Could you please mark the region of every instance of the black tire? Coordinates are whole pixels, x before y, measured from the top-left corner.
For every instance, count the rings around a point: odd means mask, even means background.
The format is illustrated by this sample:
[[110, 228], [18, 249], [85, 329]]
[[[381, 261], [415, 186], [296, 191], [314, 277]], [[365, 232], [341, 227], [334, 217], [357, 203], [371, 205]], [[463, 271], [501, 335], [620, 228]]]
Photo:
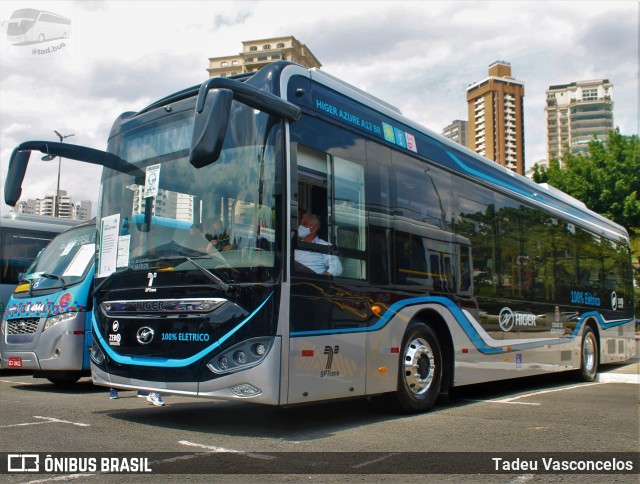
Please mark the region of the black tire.
[[397, 406], [402, 413], [414, 413], [423, 412], [433, 407], [438, 398], [443, 379], [444, 365], [440, 343], [436, 334], [430, 326], [420, 323], [409, 327], [404, 336], [399, 360], [398, 377], [398, 386], [396, 394]]
[[597, 338], [594, 332], [590, 327], [586, 326], [582, 337], [580, 357], [581, 355], [580, 369], [578, 373], [579, 379], [586, 382], [591, 382], [595, 380], [597, 375], [599, 364], [599, 351]]
[[57, 386], [67, 386], [75, 384], [81, 377], [78, 373], [71, 373], [66, 374], [62, 374], [58, 376], [53, 377], [53, 376], [47, 378], [51, 383]]

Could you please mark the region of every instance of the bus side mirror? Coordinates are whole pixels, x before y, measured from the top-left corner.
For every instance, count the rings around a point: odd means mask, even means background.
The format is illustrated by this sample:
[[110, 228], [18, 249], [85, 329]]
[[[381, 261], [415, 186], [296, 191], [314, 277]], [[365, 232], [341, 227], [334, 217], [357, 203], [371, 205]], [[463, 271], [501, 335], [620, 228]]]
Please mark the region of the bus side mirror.
[[233, 95], [232, 91], [228, 89], [214, 89], [208, 95], [206, 101], [202, 107], [197, 106], [195, 111], [192, 142], [188, 161], [196, 168], [201, 168], [214, 162], [219, 158], [222, 148], [229, 121], [229, 117]]
[[5, 203], [14, 208], [20, 198], [22, 190], [22, 185], [31, 153], [30, 149], [21, 151], [15, 149], [11, 156], [5, 184], [5, 188], [4, 192], [5, 198]]

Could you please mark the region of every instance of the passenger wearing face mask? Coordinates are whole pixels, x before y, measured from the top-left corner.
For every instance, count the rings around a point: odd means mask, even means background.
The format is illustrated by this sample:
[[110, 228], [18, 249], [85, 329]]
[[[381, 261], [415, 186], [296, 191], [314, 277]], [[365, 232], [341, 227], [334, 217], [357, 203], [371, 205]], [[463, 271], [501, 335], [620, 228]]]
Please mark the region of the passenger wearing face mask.
[[[309, 269], [309, 270], [318, 274], [338, 276], [342, 273], [342, 267], [338, 256], [328, 254], [295, 249], [295, 261]], [[298, 229], [298, 236], [301, 241], [324, 245], [329, 245], [329, 243], [318, 237], [318, 232], [320, 228], [320, 222], [317, 216], [312, 214], [304, 214], [301, 219], [301, 223]]]

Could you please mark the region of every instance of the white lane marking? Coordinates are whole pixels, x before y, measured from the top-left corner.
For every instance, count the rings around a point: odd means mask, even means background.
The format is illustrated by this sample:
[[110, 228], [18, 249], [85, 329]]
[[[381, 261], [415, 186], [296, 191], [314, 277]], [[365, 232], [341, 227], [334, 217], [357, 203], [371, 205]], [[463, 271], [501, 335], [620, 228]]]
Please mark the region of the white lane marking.
[[60, 476], [54, 477], [38, 480], [28, 481], [28, 484], [36, 484], [48, 482], [63, 481], [72, 480], [87, 477], [95, 476], [97, 474], [72, 474], [70, 475]]
[[193, 447], [201, 448], [213, 453], [238, 453], [243, 454], [249, 457], [266, 460], [272, 460], [277, 458], [272, 456], [239, 450], [223, 448], [224, 447], [213, 446], [191, 442], [184, 440], [177, 442], [182, 445]]
[[499, 400], [499, 401], [504, 402], [508, 402], [510, 403], [523, 398], [528, 398], [532, 396], [542, 395], [545, 394], [559, 392], [572, 389], [589, 387], [587, 386], [599, 385], [599, 383], [580, 383], [582, 384], [573, 385], [554, 389], [548, 390], [544, 390], [518, 396]]
[[530, 393], [518, 396], [501, 399], [493, 400], [467, 400], [477, 402], [509, 404], [540, 405], [540, 403], [528, 402], [518, 402], [517, 400], [534, 396], [563, 391], [573, 389], [580, 388], [584, 388], [590, 386], [596, 385], [600, 385], [602, 383], [582, 383], [580, 384], [574, 385], [548, 390], [544, 390]]
[[519, 476], [513, 480], [508, 483], [511, 484], [520, 484], [525, 483], [533, 479], [535, 475], [531, 474], [525, 474]]
[[61, 419], [50, 417], [38, 416], [34, 416], [35, 417], [33, 418], [40, 419], [53, 423], [59, 423], [70, 424], [75, 426], [84, 427], [88, 427], [91, 425], [85, 423], [73, 422]]
[[359, 468], [375, 463], [385, 460], [390, 457], [401, 454], [399, 453], [392, 453], [385, 455], [373, 460], [363, 462], [359, 464], [350, 467], [355, 468]]
[[7, 428], [24, 426], [43, 425], [41, 424], [57, 423], [70, 424], [75, 426], [84, 427], [89, 427], [90, 424], [81, 423], [68, 421], [66, 420], [50, 417], [38, 416], [34, 416], [35, 419], [45, 420], [44, 421], [38, 422], [31, 422], [15, 424], [6, 425], [0, 426], [0, 428]]
[[0, 382], [4, 383], [8, 383], [20, 385], [33, 385], [37, 383], [32, 382], [24, 382], [9, 380], [0, 379]]
[[601, 383], [623, 383], [640, 384], [640, 375], [636, 374], [625, 374], [607, 373], [597, 374], [597, 381]]
[[524, 405], [539, 406], [540, 404], [541, 403], [529, 402], [520, 402], [504, 400], [492, 400], [472, 399], [461, 399], [461, 400], [470, 402], [485, 403], [492, 403], [507, 404]]

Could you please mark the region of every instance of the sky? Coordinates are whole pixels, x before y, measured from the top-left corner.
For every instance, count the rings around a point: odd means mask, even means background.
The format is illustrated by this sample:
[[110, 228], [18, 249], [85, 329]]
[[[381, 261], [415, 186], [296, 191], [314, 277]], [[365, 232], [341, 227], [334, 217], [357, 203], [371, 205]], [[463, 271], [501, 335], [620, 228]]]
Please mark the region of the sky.
[[[527, 169], [546, 157], [545, 126], [545, 93], [549, 86], [583, 80], [606, 79], [613, 83], [614, 123], [624, 135], [638, 134], [639, 117], [638, 80], [639, 4], [638, 0], [606, 1], [361, 1], [341, 0], [309, 1], [69, 1], [0, 1], [0, 21], [6, 21], [19, 8], [37, 8], [70, 17], [73, 31], [68, 38], [34, 45], [12, 45], [2, 30], [0, 44], [0, 214], [7, 214], [10, 208], [4, 204], [4, 182], [11, 152], [21, 142], [29, 140], [59, 141], [54, 131], [73, 136], [64, 141], [104, 150], [112, 123], [121, 112], [138, 110], [157, 99], [207, 80], [208, 58], [241, 53], [242, 41], [293, 35], [313, 52], [325, 71], [398, 107], [406, 117], [439, 133], [455, 119], [467, 119], [466, 86], [487, 77], [489, 65], [498, 60], [511, 63], [512, 76], [525, 84], [525, 162]], [[91, 200], [96, 210], [101, 169], [62, 159], [60, 189], [68, 191], [74, 201]], [[32, 155], [21, 198], [36, 198], [55, 192], [59, 160], [43, 162], [39, 153]]]

